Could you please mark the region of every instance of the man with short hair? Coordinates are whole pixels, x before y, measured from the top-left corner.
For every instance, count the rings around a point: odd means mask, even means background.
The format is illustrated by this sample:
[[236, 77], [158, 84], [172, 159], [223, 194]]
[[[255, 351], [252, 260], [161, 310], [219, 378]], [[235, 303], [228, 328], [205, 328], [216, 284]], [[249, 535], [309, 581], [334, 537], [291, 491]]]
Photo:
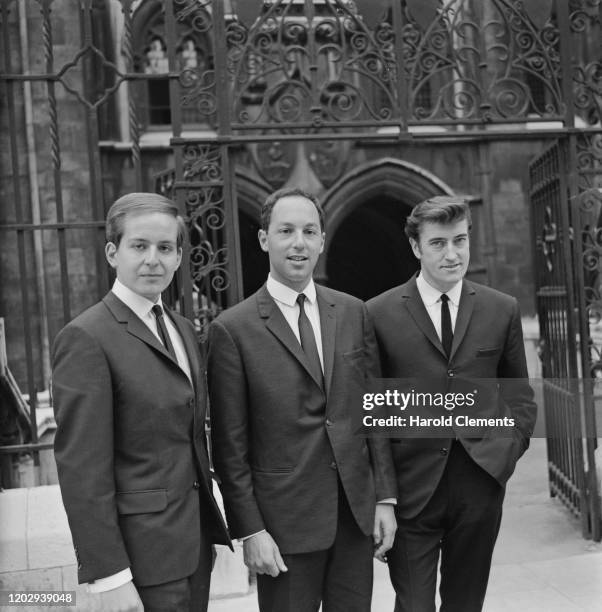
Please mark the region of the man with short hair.
[[192, 323], [162, 305], [161, 296], [180, 264], [186, 227], [175, 203], [154, 193], [132, 193], [119, 198], [108, 211], [106, 226], [106, 256], [117, 277], [111, 290], [101, 301], [81, 314], [60, 331], [53, 346], [53, 397], [57, 428], [54, 446], [61, 491], [75, 547], [80, 583], [88, 583], [90, 592], [97, 593], [100, 609], [109, 611], [182, 612], [207, 610], [213, 543], [230, 545], [230, 539], [212, 493], [204, 425], [206, 402], [204, 371]]
[[367, 305], [374, 322], [384, 377], [426, 382], [439, 388], [460, 379], [497, 379], [500, 383], [500, 402], [494, 405], [476, 404], [470, 415], [478, 417], [500, 407], [514, 426], [502, 435], [475, 438], [464, 434], [461, 428], [454, 426], [449, 438], [394, 438], [390, 440], [397, 477], [399, 495], [396, 510], [398, 529], [394, 545], [387, 555], [391, 579], [396, 592], [395, 612], [434, 612], [438, 561], [441, 565], [441, 610], [448, 612], [474, 612], [482, 610], [493, 551], [500, 524], [506, 482], [513, 472], [516, 462], [528, 447], [536, 417], [533, 393], [529, 385], [518, 304], [514, 298], [479, 284], [464, 280], [469, 261], [471, 216], [468, 205], [460, 198], [440, 195], [418, 204], [407, 219], [405, 230], [414, 253], [420, 262], [420, 273], [407, 282], [369, 301]]
[[364, 304], [354, 297], [314, 284], [312, 274], [324, 245], [323, 212], [315, 197], [299, 189], [283, 189], [269, 196], [262, 209], [259, 243], [269, 257], [270, 271], [266, 284], [255, 294], [221, 314], [210, 326], [208, 369], [215, 468], [222, 484], [226, 514], [232, 535], [243, 540], [245, 563], [258, 574], [258, 599], [261, 612], [317, 612], [321, 603], [324, 612], [369, 612], [372, 592], [373, 550], [380, 560], [392, 544], [395, 528], [393, 509], [396, 493], [389, 445], [385, 439], [369, 442], [354, 433], [351, 418], [352, 400], [360, 395], [369, 377], [378, 374], [378, 359], [374, 337]]

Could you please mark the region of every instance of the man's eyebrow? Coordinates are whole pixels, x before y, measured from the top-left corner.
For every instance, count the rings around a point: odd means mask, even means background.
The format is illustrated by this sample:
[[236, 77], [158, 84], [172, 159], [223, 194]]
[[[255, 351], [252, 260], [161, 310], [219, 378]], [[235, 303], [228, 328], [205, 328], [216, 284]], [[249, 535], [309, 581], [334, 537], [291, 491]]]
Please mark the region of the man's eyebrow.
[[[443, 240], [447, 240], [447, 238], [443, 236], [436, 236], [429, 239], [428, 242], [431, 242]], [[468, 236], [468, 232], [463, 232], [456, 235], [454, 235], [452, 239], [458, 238], [461, 237], [466, 237]]]

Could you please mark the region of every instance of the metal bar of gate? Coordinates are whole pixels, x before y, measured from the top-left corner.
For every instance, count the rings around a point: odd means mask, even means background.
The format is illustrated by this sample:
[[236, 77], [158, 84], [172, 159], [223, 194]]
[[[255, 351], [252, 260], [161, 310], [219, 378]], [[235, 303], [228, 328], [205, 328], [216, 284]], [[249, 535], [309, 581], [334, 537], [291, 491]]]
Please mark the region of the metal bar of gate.
[[[101, 177], [101, 162], [99, 145], [98, 108], [96, 104], [87, 104], [86, 120], [88, 161], [90, 177], [90, 191], [92, 214], [95, 220], [99, 221], [104, 218], [104, 210]], [[97, 295], [99, 300], [108, 290], [108, 271], [104, 255], [104, 229], [99, 229], [96, 234], [94, 249], [96, 265]], [[81, 42], [82, 48], [89, 48], [93, 47], [92, 30], [92, 0], [85, 0], [82, 5], [80, 15]]]
[[[174, 138], [180, 138], [182, 131], [182, 119], [180, 99], [179, 75], [176, 71], [176, 25], [174, 13], [173, 0], [166, 0], [165, 5], [165, 21], [168, 61], [168, 75], [172, 133]], [[186, 242], [183, 246], [182, 261], [178, 273], [177, 279], [180, 290], [178, 296], [181, 314], [191, 319], [194, 317], [193, 292], [190, 264], [190, 245]], [[182, 146], [175, 146], [174, 152], [176, 179], [183, 176]], [[180, 210], [180, 214], [185, 218], [187, 214], [184, 194], [174, 186], [174, 198]]]
[[[230, 282], [227, 293], [228, 304], [234, 304], [240, 301], [243, 295], [241, 282], [242, 276], [238, 215], [233, 170], [230, 160], [231, 150], [225, 143], [220, 148], [223, 185], [223, 202], [226, 225], [232, 230], [226, 233], [226, 245], [228, 257], [228, 270]], [[232, 133], [232, 112], [227, 77], [228, 71], [226, 62], [227, 56], [224, 5], [218, 0], [213, 1], [216, 54], [215, 63], [216, 71], [223, 80], [217, 83], [218, 108], [218, 128], [220, 135], [227, 137]]]
[[[60, 150], [57, 105], [55, 90], [55, 83], [53, 79], [47, 78], [47, 93], [49, 108], [51, 152], [55, 205], [58, 248], [60, 264], [59, 268], [62, 303], [63, 326], [72, 318], [71, 312], [68, 264], [66, 244], [65, 223], [61, 169]], [[54, 62], [52, 32], [50, 17], [50, 10], [51, 0], [42, 0], [42, 34], [44, 45], [44, 52], [47, 74], [51, 76], [54, 71]]]
[[584, 228], [582, 224], [582, 212], [580, 208], [581, 196], [575, 195], [572, 199], [572, 215], [574, 231], [574, 238], [573, 242], [575, 253], [579, 325], [581, 362], [583, 391], [583, 429], [582, 433], [587, 469], [584, 475], [584, 485], [585, 497], [582, 513], [587, 521], [586, 527], [589, 536], [595, 541], [600, 541], [602, 537], [602, 515], [597, 476], [595, 452], [597, 441], [595, 410], [594, 380], [591, 370], [591, 347], [592, 343], [588, 302], [585, 292], [586, 284], [585, 277]]

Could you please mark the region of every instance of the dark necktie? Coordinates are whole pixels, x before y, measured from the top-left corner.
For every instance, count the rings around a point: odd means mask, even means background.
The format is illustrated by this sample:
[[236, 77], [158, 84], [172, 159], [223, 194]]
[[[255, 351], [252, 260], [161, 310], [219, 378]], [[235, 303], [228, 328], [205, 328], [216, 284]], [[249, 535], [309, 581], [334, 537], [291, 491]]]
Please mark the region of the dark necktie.
[[451, 354], [453, 335], [450, 312], [448, 303], [449, 297], [444, 292], [441, 296], [441, 334], [442, 344], [448, 358], [449, 358]]
[[177, 363], [177, 359], [175, 351], [165, 324], [164, 316], [162, 307], [159, 305], [155, 305], [151, 308], [156, 318], [158, 332], [160, 339], [164, 346], [172, 357]]
[[317, 346], [314, 332], [304, 308], [304, 302], [306, 298], [305, 294], [300, 293], [297, 298], [297, 302], [300, 310], [299, 314], [298, 323], [301, 346], [306, 356], [313, 376], [320, 384], [323, 388], [323, 375]]

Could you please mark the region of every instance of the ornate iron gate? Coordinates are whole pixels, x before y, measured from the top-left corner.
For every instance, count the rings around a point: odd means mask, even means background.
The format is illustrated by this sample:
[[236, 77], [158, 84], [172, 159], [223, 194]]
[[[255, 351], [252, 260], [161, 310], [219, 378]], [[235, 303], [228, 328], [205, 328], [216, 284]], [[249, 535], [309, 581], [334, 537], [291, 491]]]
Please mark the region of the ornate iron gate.
[[566, 169], [571, 167], [571, 149], [575, 144], [575, 136], [555, 143], [530, 165], [532, 224], [533, 230], [537, 312], [539, 321], [550, 492], [562, 501], [581, 521], [583, 536], [601, 540], [601, 514], [594, 456], [597, 440], [594, 406], [595, 388], [591, 377], [600, 371], [600, 359], [592, 359], [595, 350], [590, 323], [592, 314], [600, 314], [598, 267], [600, 256], [598, 217], [601, 199], [589, 190], [580, 195], [574, 193], [576, 185], [571, 183]]

